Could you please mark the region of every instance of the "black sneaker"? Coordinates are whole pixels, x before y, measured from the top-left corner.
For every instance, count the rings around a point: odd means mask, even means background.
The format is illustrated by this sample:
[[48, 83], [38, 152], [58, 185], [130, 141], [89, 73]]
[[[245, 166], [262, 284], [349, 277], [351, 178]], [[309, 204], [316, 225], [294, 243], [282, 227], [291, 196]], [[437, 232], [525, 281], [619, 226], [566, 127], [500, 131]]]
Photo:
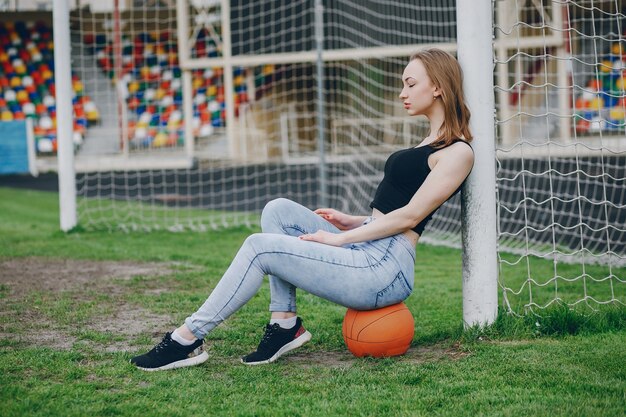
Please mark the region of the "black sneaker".
[[182, 345], [171, 338], [171, 333], [166, 333], [162, 341], [146, 354], [134, 357], [129, 361], [140, 369], [147, 371], [151, 371], [164, 370], [192, 366], [200, 364], [204, 362], [208, 359], [208, 353], [202, 350], [203, 340], [199, 340], [188, 346]]
[[245, 356], [241, 359], [242, 363], [249, 365], [254, 365], [271, 363], [277, 359], [282, 355], [301, 346], [310, 340], [312, 336], [302, 325], [302, 321], [298, 316], [295, 327], [288, 329], [283, 329], [278, 324], [266, 325], [265, 333], [256, 351]]

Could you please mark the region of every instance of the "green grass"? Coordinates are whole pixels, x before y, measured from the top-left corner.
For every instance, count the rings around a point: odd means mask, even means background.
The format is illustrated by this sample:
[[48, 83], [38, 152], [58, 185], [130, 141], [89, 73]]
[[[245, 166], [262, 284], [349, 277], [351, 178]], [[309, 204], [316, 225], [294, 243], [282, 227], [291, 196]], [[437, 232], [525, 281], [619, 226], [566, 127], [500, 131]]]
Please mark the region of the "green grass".
[[[102, 231], [65, 233], [58, 232], [58, 194], [0, 189], [0, 261], [37, 260], [51, 263], [63, 260], [176, 263], [160, 276], [138, 275], [128, 279], [111, 278], [94, 283], [49, 291], [33, 288], [16, 296], [11, 285], [0, 284], [0, 416], [168, 415], [271, 416], [427, 416], [438, 415], [463, 416], [487, 415], [518, 416], [623, 416], [626, 409], [626, 310], [615, 307], [601, 307], [594, 313], [555, 306], [540, 316], [518, 317], [502, 314], [491, 328], [462, 330], [461, 255], [459, 251], [422, 245], [418, 249], [415, 292], [406, 302], [415, 317], [415, 339], [407, 357], [384, 359], [356, 359], [346, 353], [340, 330], [345, 309], [304, 293], [299, 294], [299, 311], [315, 338], [299, 352], [268, 366], [245, 367], [237, 359], [255, 347], [268, 316], [269, 289], [266, 283], [252, 301], [208, 337], [210, 360], [202, 366], [169, 372], [144, 373], [127, 364], [130, 357], [151, 347], [160, 333], [170, 329], [203, 302], [251, 229], [239, 228], [201, 233], [127, 233]], [[150, 314], [155, 318], [135, 334], [116, 325], [130, 322], [124, 311]], [[552, 263], [532, 259], [532, 272], [538, 276], [555, 272]], [[526, 268], [509, 268], [507, 278], [521, 283], [528, 277]], [[559, 265], [559, 275], [578, 274], [576, 267]], [[65, 339], [50, 342], [50, 335], [59, 334]], [[624, 278], [624, 271], [613, 269], [612, 274]], [[602, 267], [592, 273], [603, 274]]]

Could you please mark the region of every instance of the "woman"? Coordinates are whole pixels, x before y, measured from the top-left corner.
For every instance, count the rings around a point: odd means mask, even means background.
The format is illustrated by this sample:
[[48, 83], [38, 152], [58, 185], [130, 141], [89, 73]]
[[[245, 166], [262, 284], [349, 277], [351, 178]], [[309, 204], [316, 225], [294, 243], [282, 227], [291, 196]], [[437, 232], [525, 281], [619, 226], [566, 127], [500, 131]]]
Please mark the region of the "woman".
[[199, 310], [186, 319], [184, 324], [165, 336], [150, 352], [132, 359], [131, 363], [144, 370], [161, 370], [196, 365], [209, 358], [201, 349], [204, 337], [214, 328], [244, 305], [260, 288], [264, 275], [269, 275], [271, 295], [271, 319], [257, 350], [241, 358], [244, 364], [254, 365], [272, 362], [285, 353], [303, 345], [312, 338], [296, 314], [296, 287], [346, 307], [361, 310], [375, 309], [400, 302], [409, 296], [413, 288], [416, 243], [434, 211], [460, 190], [473, 165], [473, 152], [468, 143], [472, 138], [468, 125], [470, 114], [464, 101], [461, 70], [455, 58], [442, 50], [432, 49], [419, 52], [412, 56], [402, 75], [403, 86], [400, 96], [408, 115], [425, 115], [430, 123], [430, 133], [417, 147], [401, 150], [391, 155], [385, 164], [384, 177], [371, 204], [372, 216], [354, 216], [325, 208], [313, 211], [286, 199], [273, 200], [264, 207], [261, 219], [262, 232], [248, 237], [213, 292]]

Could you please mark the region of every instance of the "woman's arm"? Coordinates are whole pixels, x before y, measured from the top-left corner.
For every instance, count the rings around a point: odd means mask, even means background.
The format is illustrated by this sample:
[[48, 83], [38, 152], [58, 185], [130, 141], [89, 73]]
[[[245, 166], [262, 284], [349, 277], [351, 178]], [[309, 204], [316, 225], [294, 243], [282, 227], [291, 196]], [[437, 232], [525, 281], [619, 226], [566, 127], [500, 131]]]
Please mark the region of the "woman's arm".
[[338, 234], [333, 234], [322, 231], [311, 234], [300, 236], [300, 239], [312, 241], [338, 246], [353, 243], [378, 239], [401, 233], [414, 227], [448, 199], [467, 177], [473, 165], [473, 151], [467, 146], [459, 144], [440, 151], [441, 155], [436, 165], [407, 205], [391, 212], [366, 225]]
[[367, 217], [368, 216], [355, 216], [346, 214], [334, 209], [328, 208], [320, 208], [314, 211], [319, 215], [342, 231], [350, 230], [355, 228], [361, 226]]

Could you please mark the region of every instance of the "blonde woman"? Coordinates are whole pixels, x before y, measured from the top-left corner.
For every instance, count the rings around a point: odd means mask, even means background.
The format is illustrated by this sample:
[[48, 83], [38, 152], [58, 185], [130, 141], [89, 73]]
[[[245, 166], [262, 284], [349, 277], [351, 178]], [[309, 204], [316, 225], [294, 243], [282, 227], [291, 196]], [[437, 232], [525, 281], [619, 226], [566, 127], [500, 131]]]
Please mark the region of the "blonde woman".
[[410, 116], [424, 115], [430, 122], [430, 133], [413, 147], [398, 151], [389, 156], [384, 169], [384, 177], [378, 187], [371, 204], [371, 216], [352, 216], [327, 207], [312, 211], [288, 199], [277, 199], [269, 202], [263, 210], [261, 221], [262, 231], [247, 238], [220, 281], [202, 306], [146, 354], [132, 358], [131, 363], [144, 370], [160, 370], [197, 365], [205, 361], [209, 355], [202, 351], [203, 340], [207, 334], [251, 299], [262, 285], [265, 275], [269, 275], [271, 298], [269, 309], [271, 313], [270, 321], [256, 350], [241, 359], [244, 364], [253, 365], [273, 362], [285, 353], [301, 346], [312, 338], [296, 311], [296, 292], [297, 288], [344, 306], [360, 310], [376, 309], [403, 301], [412, 293], [414, 280], [415, 246], [432, 215], [444, 202], [459, 192], [473, 165], [474, 155], [469, 143], [472, 139], [469, 127], [470, 114], [464, 99], [461, 67], [452, 55], [437, 49], [429, 49], [413, 54], [402, 75], [402, 88], [399, 97]]

